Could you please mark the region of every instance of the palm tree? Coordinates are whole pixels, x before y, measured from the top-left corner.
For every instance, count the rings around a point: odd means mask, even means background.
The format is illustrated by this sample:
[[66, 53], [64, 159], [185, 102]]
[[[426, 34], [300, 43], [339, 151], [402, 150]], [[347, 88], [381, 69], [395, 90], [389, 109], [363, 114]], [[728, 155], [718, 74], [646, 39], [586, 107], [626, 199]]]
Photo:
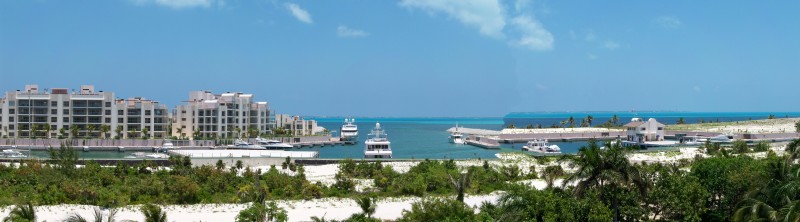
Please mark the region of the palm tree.
[[[646, 185], [640, 176], [638, 169], [629, 162], [626, 156], [627, 151], [621, 146], [621, 142], [614, 143], [608, 142], [605, 145], [608, 149], [600, 149], [595, 140], [590, 140], [588, 147], [582, 147], [579, 151], [577, 157], [570, 157], [571, 160], [570, 165], [577, 170], [568, 176], [561, 185], [565, 186], [571, 182], [579, 181], [573, 190], [573, 194], [578, 197], [582, 197], [587, 190], [591, 188], [608, 187], [614, 189], [622, 188], [632, 185], [639, 189], [642, 196], [646, 194]], [[610, 195], [614, 216], [613, 221], [619, 221], [619, 209], [615, 192], [600, 195]]]
[[356, 199], [356, 202], [362, 210], [363, 214], [366, 214], [368, 218], [371, 218], [371, 215], [375, 213], [375, 207], [374, 201], [372, 198], [368, 197], [361, 197], [363, 198]]
[[457, 195], [456, 200], [463, 203], [464, 201], [464, 195], [467, 188], [469, 188], [470, 184], [470, 180], [469, 179], [470, 175], [470, 171], [469, 171], [465, 174], [460, 174], [460, 179], [456, 180], [451, 176], [453, 175], [448, 175], [457, 193]]
[[46, 136], [47, 138], [51, 138], [50, 136], [53, 129], [52, 129], [51, 125], [47, 124], [45, 125], [44, 126], [44, 130], [45, 130], [47, 134]]
[[[99, 208], [95, 207], [94, 210], [94, 222], [115, 222], [114, 218], [116, 215], [117, 210], [113, 208], [109, 210], [109, 212], [107, 216], [104, 221], [104, 215], [103, 211]], [[86, 222], [90, 221], [76, 213], [75, 213], [69, 217], [64, 221], [66, 222]]]
[[731, 218], [732, 221], [800, 221], [800, 201], [796, 200], [800, 195], [800, 169], [793, 169], [792, 159], [788, 157], [781, 161], [768, 162], [767, 167], [767, 171], [770, 179], [764, 186], [753, 192], [747, 193], [747, 199], [739, 203], [739, 207]]
[[39, 130], [39, 125], [35, 124], [31, 126], [31, 132], [29, 136], [31, 138], [36, 139], [36, 135], [38, 134]]
[[238, 125], [235, 129], [235, 130], [237, 134], [236, 133], [237, 138], [240, 138], [241, 140], [241, 131], [242, 131], [240, 127], [239, 129]]
[[142, 136], [141, 134], [142, 139], [146, 139], [149, 138], [149, 129], [146, 127], [142, 128], [141, 130]]
[[574, 127], [575, 125], [575, 121], [574, 117], [570, 116], [567, 120], [567, 124], [568, 122], [570, 127]]
[[617, 115], [615, 113], [611, 118], [610, 120], [613, 125], [613, 126], [617, 126], [619, 121], [619, 119]]
[[145, 219], [145, 222], [165, 222], [167, 221], [167, 217], [166, 213], [162, 211], [162, 209], [158, 206], [151, 204], [146, 204], [141, 207], [140, 210], [144, 215]]
[[593, 118], [594, 120], [593, 116], [589, 115], [587, 115], [586, 122], [587, 122], [589, 127], [590, 127], [592, 126]]
[[108, 125], [103, 124], [102, 126], [101, 124], [100, 131], [101, 131], [103, 135], [103, 139], [107, 139], [107, 134], [110, 130], [110, 126]]
[[123, 131], [123, 127], [122, 125], [118, 125], [115, 130], [115, 131], [117, 138], [123, 138], [123, 135], [121, 134]]
[[28, 204], [21, 206], [17, 206], [9, 212], [9, 216], [3, 219], [3, 222], [16, 222], [21, 221], [32, 222], [36, 221], [36, 217], [34, 208], [32, 204], [28, 202]]
[[77, 138], [78, 133], [79, 129], [78, 126], [73, 124], [73, 125], [70, 126], [70, 137], [74, 139]]
[[557, 178], [564, 176], [564, 172], [562, 167], [559, 165], [552, 165], [554, 166], [549, 166], [544, 169], [542, 177], [543, 176], [548, 188], [552, 187], [555, 180]]
[[178, 131], [178, 137], [179, 139], [183, 139], [183, 130], [182, 128], [178, 128], [177, 133]]
[[97, 129], [96, 125], [91, 125], [91, 124], [87, 126], [87, 130], [89, 131], [89, 135], [88, 133], [87, 137], [91, 137], [93, 136], [93, 132]]

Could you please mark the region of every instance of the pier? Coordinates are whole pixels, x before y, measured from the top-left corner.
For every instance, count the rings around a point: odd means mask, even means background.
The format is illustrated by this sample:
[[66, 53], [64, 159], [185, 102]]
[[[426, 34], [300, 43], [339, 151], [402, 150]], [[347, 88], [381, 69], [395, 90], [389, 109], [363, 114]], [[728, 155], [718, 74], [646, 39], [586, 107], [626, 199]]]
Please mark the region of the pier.
[[319, 158], [319, 151], [295, 151], [273, 150], [171, 150], [167, 152], [171, 155], [186, 156], [193, 158], [284, 158], [288, 157], [293, 158]]
[[498, 149], [500, 148], [500, 144], [494, 139], [486, 137], [476, 136], [470, 136], [466, 137], [465, 142], [469, 145], [475, 146], [486, 149]]

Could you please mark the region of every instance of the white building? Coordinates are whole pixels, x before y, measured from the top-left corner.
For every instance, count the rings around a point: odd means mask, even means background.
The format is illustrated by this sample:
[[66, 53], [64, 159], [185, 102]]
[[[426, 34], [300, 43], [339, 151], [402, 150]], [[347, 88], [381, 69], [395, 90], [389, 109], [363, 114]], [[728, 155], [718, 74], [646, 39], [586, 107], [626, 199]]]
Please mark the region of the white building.
[[[142, 128], [147, 128], [150, 137], [160, 137], [165, 135], [164, 130], [169, 123], [168, 113], [165, 106], [148, 100], [147, 105], [141, 105], [141, 99], [137, 98], [136, 101], [120, 100], [115, 100], [114, 93], [110, 92], [96, 91], [92, 85], [82, 85], [79, 91], [70, 91], [65, 88], [54, 88], [49, 91], [40, 89], [37, 85], [26, 85], [24, 91], [19, 90], [6, 92], [5, 98], [0, 99], [0, 134], [5, 137], [16, 138], [28, 138], [34, 136], [41, 138], [57, 138], [63, 130], [65, 137], [112, 137], [117, 136], [115, 130], [120, 125], [126, 133], [129, 129], [137, 129], [140, 136]], [[104, 125], [110, 131], [105, 135], [100, 135]], [[71, 135], [73, 126], [77, 129], [76, 135]]]
[[189, 99], [185, 104], [177, 106], [173, 111], [173, 126], [172, 135], [181, 138], [193, 138], [196, 136], [208, 138], [245, 137], [250, 130], [257, 130], [259, 134], [267, 132], [270, 128], [270, 111], [267, 102], [255, 102], [252, 94], [234, 93], [227, 93], [216, 95], [208, 91], [195, 91], [190, 93]]
[[639, 118], [633, 118], [630, 123], [625, 125], [627, 133], [627, 141], [638, 143], [642, 143], [650, 141], [663, 141], [665, 133], [665, 125], [658, 122], [653, 118], [648, 119], [648, 121], [643, 121]]
[[317, 120], [306, 120], [305, 118], [298, 116], [291, 116], [287, 114], [275, 114], [275, 124], [276, 128], [280, 128], [291, 131], [293, 136], [309, 136], [318, 134], [324, 132], [325, 128], [318, 126]]

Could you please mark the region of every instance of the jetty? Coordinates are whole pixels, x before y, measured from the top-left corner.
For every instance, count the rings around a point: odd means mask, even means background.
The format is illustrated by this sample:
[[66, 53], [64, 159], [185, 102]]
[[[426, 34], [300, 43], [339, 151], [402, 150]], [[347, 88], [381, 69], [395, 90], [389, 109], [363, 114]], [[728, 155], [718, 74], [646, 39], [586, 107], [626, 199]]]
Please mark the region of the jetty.
[[469, 145], [471, 145], [479, 147], [486, 149], [498, 149], [500, 148], [500, 144], [495, 139], [487, 137], [477, 136], [472, 135], [467, 137], [466, 136], [465, 142]]
[[319, 158], [319, 151], [295, 151], [273, 150], [171, 150], [167, 152], [171, 155], [186, 156], [193, 158], [284, 158], [288, 157], [293, 158]]

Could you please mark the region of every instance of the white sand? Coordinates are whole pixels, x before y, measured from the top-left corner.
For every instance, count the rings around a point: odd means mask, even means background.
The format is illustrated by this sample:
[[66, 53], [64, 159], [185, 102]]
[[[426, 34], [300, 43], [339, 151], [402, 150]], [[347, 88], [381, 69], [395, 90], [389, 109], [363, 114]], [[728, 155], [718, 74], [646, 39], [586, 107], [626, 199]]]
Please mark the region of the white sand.
[[501, 134], [533, 134], [554, 133], [581, 133], [604, 132], [619, 132], [623, 130], [619, 129], [615, 129], [592, 127], [577, 127], [575, 128], [554, 128], [532, 129], [519, 129], [521, 128], [513, 129], [503, 129]]
[[[278, 201], [278, 206], [286, 210], [290, 221], [310, 221], [311, 216], [324, 217], [328, 219], [342, 220], [362, 211], [352, 199], [327, 198], [307, 201]], [[249, 206], [249, 204], [200, 204], [196, 205], [168, 205], [163, 207], [170, 221], [234, 221], [239, 212]], [[80, 205], [57, 205], [55, 206], [42, 206], [36, 207], [38, 221], [62, 221], [74, 213], [77, 213], [90, 220], [93, 218], [94, 206]], [[394, 220], [402, 217], [403, 210], [409, 210], [412, 203], [422, 200], [417, 197], [404, 197], [400, 198], [379, 199], [374, 217], [386, 220]], [[485, 202], [495, 203], [502, 193], [494, 193], [486, 195], [467, 195], [464, 203], [476, 209]], [[130, 206], [119, 210], [116, 216], [117, 221], [131, 220], [136, 221], [143, 221], [143, 216], [138, 210], [138, 206]], [[12, 207], [0, 208], [0, 218], [5, 218]]]
[[747, 121], [714, 123], [675, 125], [670, 125], [666, 128], [669, 130], [681, 130], [694, 131], [713, 132], [737, 134], [750, 133], [796, 133], [795, 125], [800, 119], [800, 118], [781, 118], [779, 119], [771, 119]]

